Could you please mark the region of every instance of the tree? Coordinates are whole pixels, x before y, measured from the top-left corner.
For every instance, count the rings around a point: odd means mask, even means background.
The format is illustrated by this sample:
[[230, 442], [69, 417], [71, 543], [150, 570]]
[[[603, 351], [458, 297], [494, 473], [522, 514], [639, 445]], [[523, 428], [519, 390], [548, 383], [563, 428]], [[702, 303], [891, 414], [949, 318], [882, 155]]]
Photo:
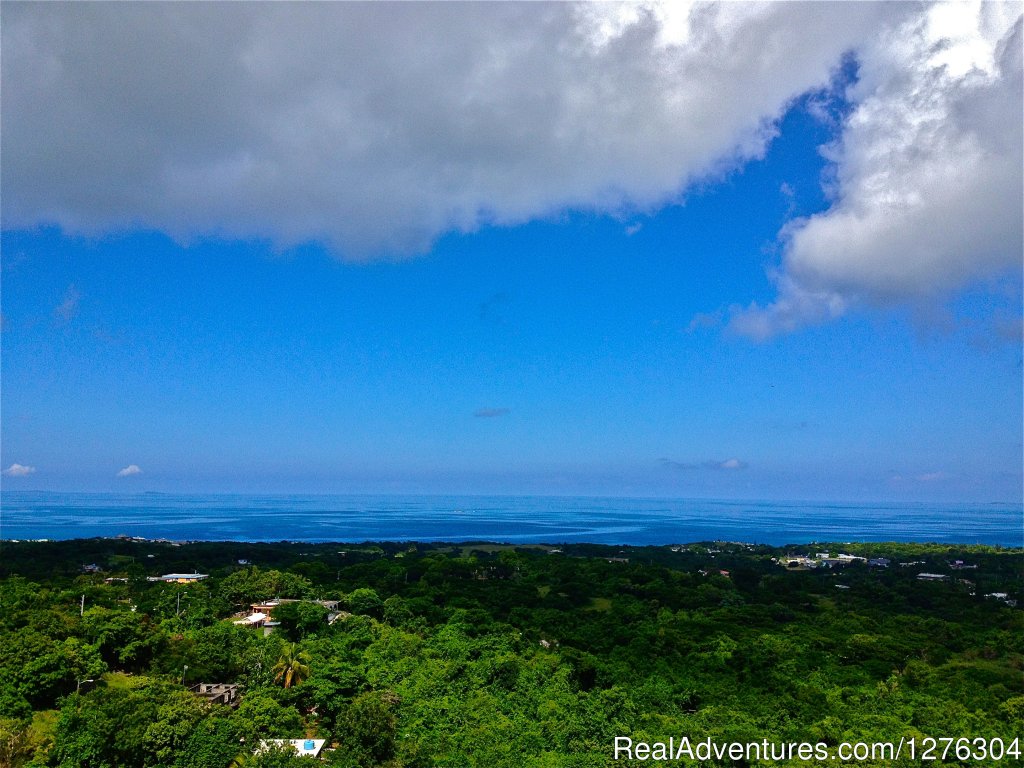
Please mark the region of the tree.
[[0, 669], [3, 673], [3, 680], [0, 684], [0, 714], [22, 718], [26, 701], [38, 708], [51, 708], [59, 697], [75, 691], [79, 680], [98, 678], [106, 669], [95, 647], [73, 637], [58, 641], [30, 630], [3, 635], [0, 639]]
[[295, 709], [283, 705], [265, 693], [247, 693], [243, 698], [238, 708], [231, 714], [230, 719], [234, 730], [239, 736], [244, 737], [246, 744], [253, 745], [265, 738], [291, 738], [302, 732], [302, 719]]
[[397, 728], [397, 720], [395, 711], [399, 702], [397, 697], [390, 691], [371, 691], [358, 695], [350, 704], [343, 719], [341, 731], [344, 735], [345, 747], [358, 756], [360, 765], [369, 765], [378, 764], [390, 758], [394, 753]]
[[312, 592], [312, 585], [309, 580], [295, 573], [282, 572], [277, 570], [261, 571], [257, 566], [232, 573], [220, 583], [220, 596], [234, 605], [242, 605], [275, 597], [294, 598], [308, 597]]
[[290, 640], [302, 639], [308, 634], [315, 634], [324, 630], [328, 625], [328, 610], [319, 603], [304, 601], [282, 603], [274, 609], [273, 618], [281, 624], [281, 628]]
[[193, 694], [182, 690], [171, 693], [160, 705], [156, 713], [156, 717], [147, 727], [144, 736], [145, 749], [154, 756], [159, 764], [168, 765], [173, 762], [177, 753], [187, 744], [205, 715], [204, 708]]
[[120, 610], [110, 610], [103, 608], [93, 608], [84, 613], [84, 624], [87, 635], [95, 641], [105, 662], [114, 668], [138, 672], [148, 667], [154, 656], [158, 655], [166, 644], [166, 635], [147, 615]]
[[73, 695], [66, 698], [57, 721], [50, 762], [62, 768], [143, 768], [149, 754], [145, 742], [147, 728], [157, 717], [159, 692], [151, 687], [137, 689], [97, 688], [84, 695]]
[[200, 721], [178, 754], [175, 765], [185, 768], [223, 768], [235, 757], [238, 750], [240, 733], [235, 722], [224, 716], [213, 715]]
[[310, 672], [308, 664], [311, 660], [307, 652], [298, 650], [296, 643], [288, 643], [283, 646], [281, 655], [274, 668], [275, 682], [280, 681], [286, 689], [300, 683], [308, 677]]
[[232, 760], [229, 768], [308, 768], [309, 758], [300, 757], [290, 746], [276, 745], [267, 745], [255, 754], [240, 754]]
[[0, 718], [0, 766], [21, 766], [30, 757], [32, 752], [29, 734], [28, 721], [8, 718]]

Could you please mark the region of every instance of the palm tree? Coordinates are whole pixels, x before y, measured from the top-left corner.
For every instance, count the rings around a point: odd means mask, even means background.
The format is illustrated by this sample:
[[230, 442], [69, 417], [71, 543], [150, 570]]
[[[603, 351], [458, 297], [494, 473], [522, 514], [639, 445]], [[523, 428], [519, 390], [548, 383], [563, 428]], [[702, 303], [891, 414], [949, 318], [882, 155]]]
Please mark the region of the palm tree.
[[300, 683], [309, 676], [309, 668], [308, 664], [311, 660], [307, 651], [299, 651], [294, 643], [288, 643], [283, 646], [281, 655], [273, 670], [275, 674], [274, 681], [281, 681], [285, 688], [289, 688]]

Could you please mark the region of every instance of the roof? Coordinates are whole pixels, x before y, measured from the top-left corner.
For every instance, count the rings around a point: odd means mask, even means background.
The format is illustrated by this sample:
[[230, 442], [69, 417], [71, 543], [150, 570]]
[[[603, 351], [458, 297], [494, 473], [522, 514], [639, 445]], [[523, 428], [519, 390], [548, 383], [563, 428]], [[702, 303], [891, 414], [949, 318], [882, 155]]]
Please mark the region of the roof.
[[317, 757], [326, 743], [325, 739], [265, 739], [261, 741], [260, 746], [256, 751], [258, 753], [264, 751], [272, 746], [280, 746], [289, 745], [296, 751], [299, 756]]
[[202, 574], [195, 572], [197, 573], [176, 573], [166, 574], [156, 578], [167, 581], [176, 580], [199, 580], [208, 578], [208, 574]]
[[233, 622], [235, 624], [256, 624], [265, 621], [267, 617], [266, 614], [256, 612]]

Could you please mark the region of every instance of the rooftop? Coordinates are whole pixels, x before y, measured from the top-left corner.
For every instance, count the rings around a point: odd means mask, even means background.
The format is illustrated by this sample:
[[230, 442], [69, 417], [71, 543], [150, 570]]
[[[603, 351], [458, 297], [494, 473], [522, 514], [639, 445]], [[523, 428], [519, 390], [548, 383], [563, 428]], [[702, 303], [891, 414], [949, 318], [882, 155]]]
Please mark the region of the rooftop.
[[317, 757], [327, 741], [323, 739], [266, 739], [261, 742], [257, 753], [264, 751], [275, 746], [290, 746], [296, 751], [299, 756]]

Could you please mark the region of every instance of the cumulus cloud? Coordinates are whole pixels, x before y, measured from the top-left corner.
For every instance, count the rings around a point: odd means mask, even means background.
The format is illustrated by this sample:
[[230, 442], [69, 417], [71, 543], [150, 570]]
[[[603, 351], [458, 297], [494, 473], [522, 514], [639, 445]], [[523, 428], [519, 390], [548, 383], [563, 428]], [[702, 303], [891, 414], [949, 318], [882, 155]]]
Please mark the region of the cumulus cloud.
[[748, 466], [746, 462], [741, 461], [735, 458], [731, 458], [720, 462], [712, 467], [723, 470], [733, 470], [744, 469]]
[[[7, 228], [57, 224], [69, 232], [98, 233], [147, 226], [184, 240], [203, 235], [268, 239], [282, 247], [311, 240], [325, 242], [348, 259], [422, 251], [442, 233], [514, 224], [572, 209], [629, 214], [679, 200], [688, 185], [763, 155], [778, 119], [798, 95], [825, 85], [844, 54], [900, 23], [916, 6], [884, 3], [552, 4], [509, 3], [109, 4], [23, 3], [6, 6], [2, 31], [2, 214]], [[817, 266], [794, 244], [793, 265]], [[816, 235], [809, 222], [800, 238], [810, 243]]]
[[1019, 269], [1024, 240], [1022, 233], [1022, 51], [1020, 3], [942, 3], [865, 43], [859, 51], [860, 76], [848, 95], [855, 106], [843, 124], [840, 141], [827, 150], [835, 171], [832, 205], [824, 212], [790, 224], [783, 232], [784, 254], [776, 280], [779, 294], [773, 303], [734, 311], [731, 328], [758, 339], [836, 317], [859, 304], [885, 305], [906, 301], [920, 302]]
[[475, 411], [473, 415], [477, 418], [494, 418], [503, 416], [510, 413], [510, 409], [502, 407], [491, 407], [487, 408], [482, 408]]
[[141, 468], [137, 465], [131, 464], [122, 469], [117, 472], [117, 477], [127, 477], [141, 474], [142, 472]]
[[12, 463], [10, 467], [2, 471], [2, 474], [11, 477], [21, 477], [36, 473], [36, 467], [32, 466], [22, 465], [18, 463]]

